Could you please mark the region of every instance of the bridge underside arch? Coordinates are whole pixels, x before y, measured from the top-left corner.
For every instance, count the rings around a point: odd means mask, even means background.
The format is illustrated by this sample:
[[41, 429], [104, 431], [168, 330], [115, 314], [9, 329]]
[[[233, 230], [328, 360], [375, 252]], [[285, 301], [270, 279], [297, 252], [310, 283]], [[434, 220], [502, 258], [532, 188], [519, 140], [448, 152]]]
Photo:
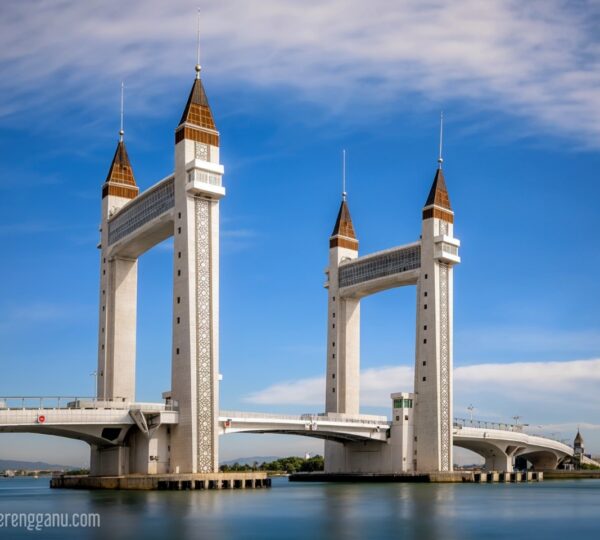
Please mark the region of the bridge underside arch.
[[219, 435], [236, 434], [241, 433], [294, 435], [343, 443], [352, 442], [372, 441], [384, 443], [384, 440], [374, 439], [372, 437], [350, 434], [346, 433], [330, 432], [319, 430], [291, 429], [235, 429], [221, 432]]
[[537, 450], [529, 451], [525, 450], [517, 455], [517, 457], [522, 458], [530, 462], [534, 470], [541, 470], [556, 469], [559, 464], [564, 458], [549, 450]]
[[512, 460], [515, 453], [522, 449], [522, 447], [505, 444], [500, 444], [484, 440], [460, 440], [454, 439], [454, 446], [469, 450], [481, 456], [485, 459], [485, 469], [492, 470], [510, 472], [513, 470]]
[[98, 447], [104, 447], [122, 444], [131, 425], [115, 426], [77, 426], [75, 425], [66, 427], [62, 426], [42, 425], [23, 425], [21, 426], [4, 426], [0, 427], [0, 432], [9, 433], [25, 433], [49, 435], [72, 439], [79, 440]]

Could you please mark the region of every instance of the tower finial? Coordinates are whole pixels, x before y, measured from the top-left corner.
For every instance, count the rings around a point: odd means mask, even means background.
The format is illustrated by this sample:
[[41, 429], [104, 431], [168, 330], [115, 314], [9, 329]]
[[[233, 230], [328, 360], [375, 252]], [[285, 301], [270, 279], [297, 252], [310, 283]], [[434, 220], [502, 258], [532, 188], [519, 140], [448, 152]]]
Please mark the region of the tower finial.
[[440, 125], [439, 146], [438, 166], [438, 170], [442, 168], [443, 159], [442, 155], [443, 143], [443, 111], [441, 111], [440, 114]]
[[196, 79], [200, 78], [201, 65], [200, 64], [200, 8], [198, 8], [197, 13], [197, 62], [195, 67], [196, 75]]
[[342, 201], [346, 201], [347, 197], [346, 186], [346, 151], [344, 148], [342, 151], [342, 189]]
[[123, 141], [124, 131], [124, 84], [122, 80], [121, 85], [121, 89], [120, 112], [120, 124], [119, 139], [121, 143]]

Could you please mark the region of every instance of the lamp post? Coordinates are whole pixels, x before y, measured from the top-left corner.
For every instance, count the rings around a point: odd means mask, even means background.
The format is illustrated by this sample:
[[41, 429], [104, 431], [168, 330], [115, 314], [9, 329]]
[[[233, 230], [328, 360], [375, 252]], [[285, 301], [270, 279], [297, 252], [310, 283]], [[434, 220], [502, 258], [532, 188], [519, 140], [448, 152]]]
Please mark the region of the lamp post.
[[473, 421], [473, 413], [474, 407], [471, 403], [467, 408], [469, 410], [470, 418], [470, 422], [472, 425]]
[[95, 402], [97, 394], [98, 373], [96, 369], [94, 372], [90, 373], [91, 374], [89, 375], [94, 377], [94, 387], [92, 395]]

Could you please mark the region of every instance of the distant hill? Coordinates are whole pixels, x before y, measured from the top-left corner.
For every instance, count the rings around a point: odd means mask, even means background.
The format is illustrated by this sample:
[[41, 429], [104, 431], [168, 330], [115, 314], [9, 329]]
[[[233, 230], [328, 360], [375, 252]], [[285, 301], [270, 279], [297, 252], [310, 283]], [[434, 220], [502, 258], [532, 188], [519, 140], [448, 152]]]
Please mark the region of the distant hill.
[[219, 464], [224, 465], [232, 465], [236, 463], [243, 465], [253, 465], [254, 462], [257, 462], [258, 464], [267, 463], [274, 461], [281, 458], [278, 456], [254, 456], [250, 457], [243, 457], [227, 461], [223, 461]]
[[52, 470], [75, 469], [79, 467], [72, 467], [74, 466], [51, 464], [39, 461], [35, 462], [11, 460], [0, 459], [0, 471], [7, 470]]

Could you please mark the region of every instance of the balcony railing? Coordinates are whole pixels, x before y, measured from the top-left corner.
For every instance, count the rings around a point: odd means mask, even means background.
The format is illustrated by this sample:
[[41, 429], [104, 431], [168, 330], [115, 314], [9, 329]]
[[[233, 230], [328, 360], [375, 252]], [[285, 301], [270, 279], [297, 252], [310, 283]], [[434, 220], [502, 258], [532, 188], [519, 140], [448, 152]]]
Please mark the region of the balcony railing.
[[5, 410], [46, 410], [69, 409], [118, 409], [122, 410], [135, 409], [159, 411], [168, 411], [179, 410], [174, 404], [154, 403], [129, 402], [122, 400], [103, 400], [93, 397], [67, 396], [0, 396], [0, 411]]

